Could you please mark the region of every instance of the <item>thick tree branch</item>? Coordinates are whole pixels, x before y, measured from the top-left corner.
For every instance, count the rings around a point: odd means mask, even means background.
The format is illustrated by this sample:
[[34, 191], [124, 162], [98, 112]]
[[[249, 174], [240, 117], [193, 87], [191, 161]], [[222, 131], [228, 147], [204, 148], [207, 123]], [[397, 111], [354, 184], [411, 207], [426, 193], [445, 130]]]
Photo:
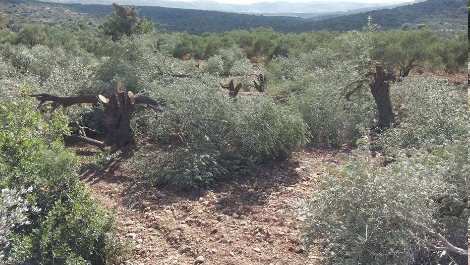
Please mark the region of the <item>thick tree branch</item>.
[[[100, 99], [103, 103], [107, 103], [107, 99], [101, 95], [84, 95], [65, 97], [57, 96], [50, 94], [43, 93], [39, 94], [34, 94], [29, 96], [34, 97], [40, 101], [38, 105], [38, 109], [42, 107], [47, 104], [52, 107], [51, 112], [61, 106], [65, 108], [72, 105], [79, 104], [87, 103], [96, 104]], [[144, 95], [138, 95], [134, 97], [135, 101], [132, 103], [137, 104], [145, 104], [149, 106], [157, 107], [159, 104], [158, 102]]]
[[75, 104], [88, 103], [94, 104], [98, 102], [98, 96], [96, 95], [84, 95], [68, 97], [62, 97], [44, 93], [40, 94], [34, 94], [29, 96], [34, 97], [40, 101], [39, 106], [38, 104], [38, 109], [45, 105], [46, 104], [50, 104], [52, 107], [52, 111], [53, 111], [60, 106], [67, 107]]

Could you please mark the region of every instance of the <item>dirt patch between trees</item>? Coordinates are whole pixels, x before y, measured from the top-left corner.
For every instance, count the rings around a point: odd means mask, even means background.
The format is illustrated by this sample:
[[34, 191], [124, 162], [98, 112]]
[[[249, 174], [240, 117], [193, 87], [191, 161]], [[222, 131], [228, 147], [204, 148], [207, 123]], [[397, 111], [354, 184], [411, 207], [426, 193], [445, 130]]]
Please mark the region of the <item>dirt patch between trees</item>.
[[[313, 250], [307, 250], [300, 239], [303, 232], [302, 220], [299, 214], [303, 200], [310, 198], [312, 192], [317, 186], [318, 177], [328, 165], [340, 163], [347, 150], [316, 150], [307, 149], [296, 153], [289, 160], [266, 165], [250, 176], [233, 176], [210, 189], [183, 193], [169, 191], [163, 188], [146, 188], [132, 177], [131, 173], [117, 163], [106, 169], [100, 169], [89, 167], [82, 170], [80, 177], [84, 184], [103, 205], [114, 210], [120, 240], [129, 243], [132, 250], [132, 258], [124, 264], [143, 264], [147, 265], [168, 264], [264, 264], [314, 265], [323, 263], [321, 257]], [[75, 147], [77, 154], [88, 155], [94, 153], [82, 147]]]

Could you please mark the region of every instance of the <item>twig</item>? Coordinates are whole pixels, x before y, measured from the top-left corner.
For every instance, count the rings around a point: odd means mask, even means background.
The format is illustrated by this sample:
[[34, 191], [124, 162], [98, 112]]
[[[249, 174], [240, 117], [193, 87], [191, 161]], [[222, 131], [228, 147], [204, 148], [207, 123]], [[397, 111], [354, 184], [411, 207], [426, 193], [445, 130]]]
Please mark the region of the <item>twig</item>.
[[106, 146], [105, 143], [91, 138], [79, 135], [73, 135], [70, 137], [77, 138], [79, 140], [80, 140], [87, 143], [98, 147], [102, 149], [103, 148]]

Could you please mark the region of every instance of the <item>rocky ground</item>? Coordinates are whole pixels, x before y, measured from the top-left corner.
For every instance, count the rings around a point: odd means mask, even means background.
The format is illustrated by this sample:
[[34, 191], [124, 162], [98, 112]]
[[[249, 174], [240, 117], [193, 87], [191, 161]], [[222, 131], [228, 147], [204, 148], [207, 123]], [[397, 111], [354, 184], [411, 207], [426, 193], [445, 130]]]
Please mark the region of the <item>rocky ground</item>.
[[[285, 264], [296, 265], [321, 264], [321, 258], [314, 249], [308, 250], [302, 243], [303, 228], [301, 215], [302, 202], [310, 197], [317, 184], [318, 177], [328, 164], [338, 163], [347, 151], [343, 150], [319, 150], [305, 149], [286, 161], [266, 165], [250, 176], [236, 176], [224, 181], [211, 189], [181, 193], [162, 188], [144, 188], [123, 165], [116, 163], [105, 169], [94, 167], [85, 167], [81, 173], [81, 180], [93, 193], [95, 198], [99, 199], [104, 206], [112, 208], [115, 212], [118, 231], [121, 240], [129, 243], [132, 253], [132, 258], [124, 263], [149, 265], [156, 264], [264, 264]], [[80, 155], [93, 153], [79, 149], [87, 147], [76, 147]]]
[[[124, 264], [143, 264], [147, 265], [170, 264], [204, 264], [225, 265], [234, 264], [267, 265], [272, 264], [307, 265], [322, 264], [322, 258], [315, 249], [308, 249], [301, 243], [304, 226], [300, 214], [303, 202], [309, 198], [316, 187], [319, 177], [328, 165], [341, 163], [350, 151], [346, 149], [326, 150], [305, 149], [294, 154], [292, 158], [286, 161], [266, 165], [249, 176], [231, 176], [212, 188], [200, 191], [182, 192], [175, 192], [165, 188], [149, 188], [140, 183], [125, 166], [118, 161], [105, 167], [85, 166], [80, 175], [82, 181], [102, 204], [114, 210], [117, 227], [121, 241], [127, 242], [132, 250], [132, 257]], [[88, 146], [73, 143], [71, 147], [85, 160], [99, 152]], [[467, 82], [468, 75], [453, 75], [448, 78], [457, 85]]]

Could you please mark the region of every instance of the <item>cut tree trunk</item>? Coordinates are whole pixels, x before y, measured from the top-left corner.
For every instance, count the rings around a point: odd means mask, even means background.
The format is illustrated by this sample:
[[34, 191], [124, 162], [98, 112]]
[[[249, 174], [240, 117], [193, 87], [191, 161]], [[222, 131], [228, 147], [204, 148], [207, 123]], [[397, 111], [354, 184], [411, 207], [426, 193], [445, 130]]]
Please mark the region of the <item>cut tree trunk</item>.
[[132, 92], [126, 93], [118, 88], [118, 92], [112, 94], [106, 104], [105, 110], [106, 118], [105, 123], [107, 127], [108, 133], [106, 140], [104, 141], [105, 145], [110, 146], [112, 150], [132, 150], [136, 144], [133, 131], [131, 127], [130, 123], [134, 110], [134, 97]]
[[374, 77], [374, 81], [369, 84], [370, 89], [376, 103], [379, 114], [378, 126], [381, 128], [386, 128], [391, 126], [395, 121], [392, 105], [390, 97], [390, 87], [392, 82], [395, 81], [395, 76], [391, 73], [386, 73], [382, 65], [376, 65]]
[[51, 106], [50, 112], [61, 106], [64, 108], [75, 104], [88, 103], [96, 104], [100, 101], [105, 104], [105, 113], [106, 117], [105, 123], [107, 127], [108, 134], [104, 142], [89, 138], [84, 135], [79, 136], [78, 139], [102, 148], [106, 146], [110, 146], [112, 151], [131, 151], [136, 145], [135, 137], [130, 123], [133, 115], [135, 104], [145, 104], [157, 110], [158, 103], [154, 100], [144, 95], [139, 95], [135, 96], [131, 91], [125, 92], [122, 87], [122, 83], [118, 83], [117, 91], [107, 98], [101, 95], [85, 95], [69, 97], [62, 97], [49, 94], [38, 94], [30, 95], [40, 101], [38, 109], [43, 108], [46, 104]]

